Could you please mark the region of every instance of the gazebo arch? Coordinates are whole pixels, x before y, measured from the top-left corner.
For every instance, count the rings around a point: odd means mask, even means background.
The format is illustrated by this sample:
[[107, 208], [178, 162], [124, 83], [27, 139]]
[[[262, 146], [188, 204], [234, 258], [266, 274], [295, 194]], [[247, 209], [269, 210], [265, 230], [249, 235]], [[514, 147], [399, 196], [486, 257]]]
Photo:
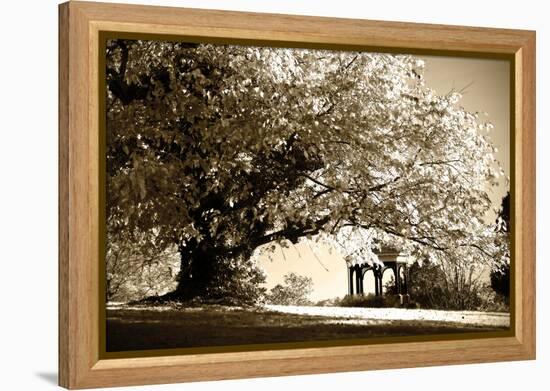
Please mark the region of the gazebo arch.
[[376, 282], [377, 282], [376, 278], [376, 274], [374, 269], [370, 268], [364, 268], [362, 269], [363, 281], [363, 285], [364, 289], [363, 290], [365, 293], [367, 285], [367, 280], [369, 276], [369, 271], [373, 273], [371, 273], [373, 284], [373, 289], [376, 288]]
[[363, 284], [365, 275], [369, 270], [373, 271], [375, 283], [375, 295], [379, 296], [383, 295], [383, 287], [382, 278], [385, 271], [389, 269], [393, 271], [395, 283], [396, 293], [400, 296], [402, 304], [408, 301], [408, 288], [409, 272], [406, 257], [399, 250], [391, 248], [383, 248], [379, 250], [373, 250], [380, 260], [382, 264], [369, 264], [367, 263], [348, 265], [348, 295], [364, 295], [364, 288]]
[[396, 275], [397, 272], [396, 271], [397, 268], [389, 267], [384, 267], [381, 272], [381, 276], [380, 276], [382, 284], [382, 293], [384, 293], [384, 287], [385, 285], [384, 278], [388, 279], [388, 273], [391, 273], [391, 276], [393, 276], [394, 283], [395, 282], [397, 278]]

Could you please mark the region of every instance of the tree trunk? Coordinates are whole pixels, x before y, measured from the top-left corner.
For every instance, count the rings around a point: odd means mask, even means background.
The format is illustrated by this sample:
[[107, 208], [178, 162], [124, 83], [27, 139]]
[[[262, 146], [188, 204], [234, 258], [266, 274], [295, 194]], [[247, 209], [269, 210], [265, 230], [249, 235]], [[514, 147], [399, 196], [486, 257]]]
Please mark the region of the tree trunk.
[[211, 290], [215, 288], [216, 280], [216, 258], [214, 252], [203, 243], [199, 243], [195, 240], [191, 240], [178, 248], [180, 256], [180, 270], [178, 278], [178, 284], [176, 290], [172, 293], [175, 298], [182, 300], [188, 300], [200, 297], [204, 298], [209, 296]]
[[237, 254], [233, 254], [231, 259], [228, 259], [226, 253], [209, 245], [204, 240], [202, 243], [192, 240], [178, 246], [181, 265], [176, 289], [160, 297], [153, 297], [149, 298], [152, 302], [174, 301], [187, 302], [195, 299], [203, 303], [236, 304], [241, 305], [254, 304], [264, 292], [260, 285], [265, 279], [259, 270], [255, 269], [253, 264], [248, 263], [252, 254], [252, 250], [245, 248]]

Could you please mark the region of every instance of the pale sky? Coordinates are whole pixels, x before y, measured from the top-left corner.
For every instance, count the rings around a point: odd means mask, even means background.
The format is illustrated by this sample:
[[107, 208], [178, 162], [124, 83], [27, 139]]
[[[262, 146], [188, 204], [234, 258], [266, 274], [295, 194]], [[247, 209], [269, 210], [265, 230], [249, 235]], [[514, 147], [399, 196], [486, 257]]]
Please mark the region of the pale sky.
[[[473, 112], [487, 112], [486, 120], [495, 125], [490, 136], [498, 150], [496, 156], [508, 177], [510, 172], [510, 145], [509, 77], [510, 65], [508, 61], [498, 60], [446, 57], [422, 56], [426, 63], [425, 76], [426, 84], [440, 95], [445, 94], [453, 89], [459, 91], [465, 88], [461, 104], [467, 110]], [[279, 248], [269, 257], [263, 255], [260, 259], [260, 265], [266, 272], [268, 289], [281, 282], [285, 274], [291, 272], [312, 277], [314, 284], [314, 291], [310, 297], [314, 301], [323, 299], [344, 296], [347, 292], [347, 268], [342, 256], [334, 252], [330, 253], [327, 248], [313, 242], [299, 244], [294, 247], [283, 249]], [[489, 193], [495, 208], [499, 208], [501, 200], [507, 189], [503, 180], [501, 185]], [[370, 272], [365, 280], [365, 293], [374, 292], [373, 280]], [[384, 274], [384, 285], [391, 277], [391, 271]], [[316, 246], [315, 256], [312, 250]]]

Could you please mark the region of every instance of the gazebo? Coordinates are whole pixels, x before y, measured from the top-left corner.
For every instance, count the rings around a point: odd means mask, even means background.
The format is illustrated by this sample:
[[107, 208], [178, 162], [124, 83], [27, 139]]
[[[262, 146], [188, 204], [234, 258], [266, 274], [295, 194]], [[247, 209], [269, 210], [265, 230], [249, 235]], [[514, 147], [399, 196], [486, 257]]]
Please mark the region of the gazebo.
[[399, 250], [387, 247], [372, 251], [376, 254], [381, 263], [375, 263], [371, 264], [367, 263], [358, 264], [358, 263], [348, 265], [348, 295], [364, 295], [364, 279], [366, 274], [369, 270], [373, 271], [375, 286], [375, 295], [379, 296], [383, 295], [383, 275], [390, 268], [393, 272], [394, 276], [396, 293], [400, 296], [402, 304], [408, 301], [408, 287], [409, 273], [406, 254], [402, 254]]

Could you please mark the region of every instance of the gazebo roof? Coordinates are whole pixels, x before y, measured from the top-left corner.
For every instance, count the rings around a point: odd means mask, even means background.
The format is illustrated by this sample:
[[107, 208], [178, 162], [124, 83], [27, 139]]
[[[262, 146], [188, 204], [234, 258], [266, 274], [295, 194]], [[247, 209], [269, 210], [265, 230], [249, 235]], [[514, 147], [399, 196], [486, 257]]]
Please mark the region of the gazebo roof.
[[381, 255], [391, 256], [392, 255], [397, 256], [401, 255], [401, 251], [399, 249], [392, 247], [388, 246], [384, 246], [379, 249], [373, 249], [373, 251], [376, 255], [380, 256]]

